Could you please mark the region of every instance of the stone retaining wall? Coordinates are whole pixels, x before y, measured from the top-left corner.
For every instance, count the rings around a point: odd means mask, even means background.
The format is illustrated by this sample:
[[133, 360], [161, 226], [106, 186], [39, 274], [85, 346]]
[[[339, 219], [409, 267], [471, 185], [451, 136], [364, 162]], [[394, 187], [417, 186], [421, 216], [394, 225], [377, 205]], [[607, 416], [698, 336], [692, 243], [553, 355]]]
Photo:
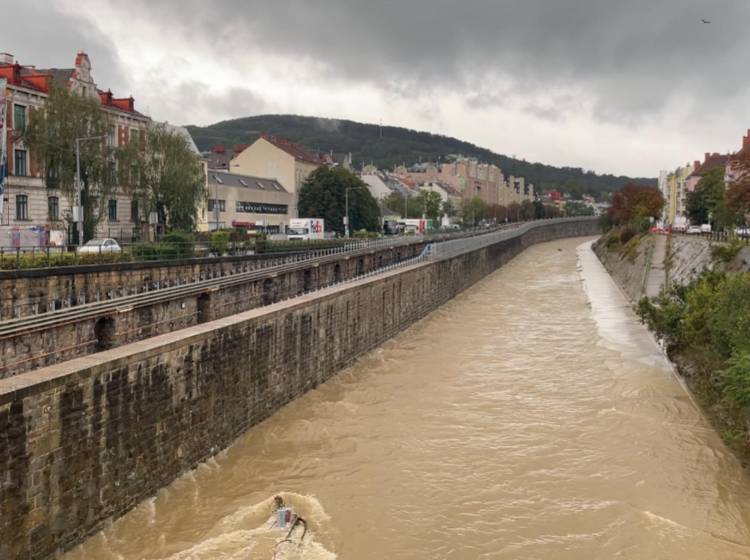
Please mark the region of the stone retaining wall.
[[[64, 322], [53, 326], [0, 336], [0, 379], [118, 346], [252, 309], [327, 286], [418, 255], [425, 244], [413, 243], [375, 249], [363, 253], [334, 255], [323, 261], [316, 261], [292, 271], [281, 272], [270, 270], [262, 278], [250, 279], [228, 287], [205, 289], [196, 294], [158, 298], [148, 305], [133, 306], [126, 303], [108, 312]], [[160, 274], [169, 278], [169, 282], [176, 284], [183, 266], [165, 266], [141, 270], [143, 274]], [[197, 263], [189, 273], [202, 275], [209, 274]], [[86, 276], [88, 282], [99, 282], [103, 278]], [[105, 278], [107, 282], [114, 279], [114, 272], [107, 272]], [[234, 266], [249, 266], [247, 262], [237, 261]], [[194, 277], [190, 276], [180, 280], [181, 285]], [[129, 278], [133, 281], [139, 277], [134, 272]], [[243, 270], [237, 268], [232, 275]]]
[[[279, 255], [262, 255], [185, 259], [168, 261], [121, 263], [57, 267], [45, 269], [0, 271], [0, 321], [70, 307], [89, 302], [103, 301], [200, 280], [223, 277], [260, 268], [283, 258]], [[416, 242], [415, 252], [421, 251], [423, 243]]]
[[0, 560], [45, 559], [76, 544], [204, 460], [232, 443], [235, 438], [303, 393], [319, 385], [362, 355], [417, 321], [506, 262], [533, 243], [565, 237], [596, 234], [596, 221], [584, 220], [541, 225], [521, 235], [481, 249], [444, 260], [421, 264], [310, 294], [4, 380], [0, 384]]

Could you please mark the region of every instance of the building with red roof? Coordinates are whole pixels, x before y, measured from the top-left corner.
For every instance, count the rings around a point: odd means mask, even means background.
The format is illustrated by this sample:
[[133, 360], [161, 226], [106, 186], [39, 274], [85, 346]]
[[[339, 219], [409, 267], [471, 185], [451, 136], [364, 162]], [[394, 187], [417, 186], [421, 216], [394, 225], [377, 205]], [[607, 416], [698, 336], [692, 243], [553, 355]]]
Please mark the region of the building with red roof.
[[694, 169], [686, 181], [686, 188], [688, 192], [693, 192], [704, 175], [710, 170], [720, 168], [725, 169], [730, 158], [730, 154], [722, 155], [716, 152], [712, 153], [705, 153], [703, 162], [696, 160], [693, 165]]
[[290, 218], [298, 217], [297, 204], [300, 189], [307, 178], [313, 171], [327, 163], [325, 158], [303, 146], [295, 142], [264, 133], [257, 140], [232, 158], [229, 164], [231, 170], [242, 174], [276, 180], [282, 185], [285, 190], [293, 194], [293, 202], [290, 211]]
[[[108, 143], [119, 145], [126, 144], [144, 133], [150, 122], [150, 118], [136, 110], [134, 97], [117, 97], [109, 90], [100, 89], [92, 77], [92, 66], [87, 53], [78, 52], [73, 67], [40, 69], [33, 66], [20, 64], [11, 54], [0, 53], [0, 80], [5, 79], [5, 90], [0, 93], [11, 100], [6, 105], [8, 176], [4, 193], [0, 226], [22, 227], [41, 226], [53, 231], [69, 230], [72, 220], [72, 200], [53, 185], [47, 185], [43, 166], [23, 144], [19, 137], [29, 118], [31, 110], [45, 106], [51, 87], [55, 84], [80, 95], [98, 99], [110, 119], [111, 127]], [[136, 202], [123, 193], [116, 193], [106, 203], [106, 214], [99, 224], [99, 235], [130, 240], [146, 218]]]

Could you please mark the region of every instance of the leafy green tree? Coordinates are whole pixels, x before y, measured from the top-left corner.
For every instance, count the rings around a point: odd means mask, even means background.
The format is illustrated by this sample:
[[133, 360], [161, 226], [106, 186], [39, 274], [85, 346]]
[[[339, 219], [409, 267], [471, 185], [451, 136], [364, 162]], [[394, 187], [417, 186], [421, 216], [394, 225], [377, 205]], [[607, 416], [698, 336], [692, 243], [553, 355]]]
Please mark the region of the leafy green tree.
[[567, 201], [565, 205], [565, 215], [569, 217], [582, 216], [594, 216], [594, 208], [580, 201]]
[[533, 203], [534, 205], [534, 219], [541, 219], [545, 217], [545, 210], [544, 205], [540, 199], [536, 198]]
[[457, 215], [458, 212], [453, 203], [450, 199], [448, 199], [442, 203], [442, 214], [449, 217], [453, 217]]
[[345, 230], [343, 219], [346, 214], [345, 206], [346, 194], [348, 189], [350, 225], [350, 233], [358, 230], [379, 231], [380, 210], [377, 202], [372, 196], [366, 184], [356, 175], [344, 168], [332, 168], [324, 166], [312, 172], [300, 190], [298, 207], [300, 216], [324, 219], [326, 230], [344, 234]]
[[139, 144], [132, 141], [126, 149], [126, 161], [131, 165], [130, 187], [135, 197], [142, 202], [144, 210], [157, 212], [160, 223], [170, 229], [190, 231], [194, 230], [197, 222], [197, 211], [200, 204], [206, 197], [205, 176], [202, 164], [183, 136], [164, 124], [155, 124], [148, 129], [144, 142]]
[[84, 239], [76, 241], [83, 242], [92, 238], [106, 210], [106, 202], [118, 186], [126, 182], [125, 174], [130, 166], [125, 164], [127, 156], [121, 148], [111, 145], [107, 142], [112, 124], [110, 116], [101, 109], [101, 104], [98, 98], [87, 97], [73, 93], [66, 88], [52, 84], [46, 105], [42, 108], [31, 109], [26, 127], [21, 134], [22, 140], [38, 164], [44, 171], [48, 186], [59, 188], [70, 201], [74, 202], [76, 190], [76, 138], [97, 138], [80, 143], [81, 199], [83, 210]]
[[415, 200], [415, 206], [423, 213], [418, 216], [422, 218], [422, 214], [427, 218], [437, 221], [441, 218], [442, 214], [441, 215], [442, 200], [439, 193], [425, 190], [422, 190]]
[[462, 217], [464, 224], [470, 227], [473, 227], [486, 218], [488, 209], [487, 204], [479, 197], [475, 197], [469, 200], [464, 199], [462, 213]]
[[727, 207], [725, 197], [724, 167], [710, 169], [703, 176], [693, 192], [687, 193], [686, 210], [689, 218], [692, 223], [702, 224], [712, 222], [716, 230], [732, 225], [734, 219]]
[[533, 202], [529, 200], [524, 200], [521, 204], [520, 212], [521, 220], [526, 221], [534, 219], [535, 215], [535, 207]]

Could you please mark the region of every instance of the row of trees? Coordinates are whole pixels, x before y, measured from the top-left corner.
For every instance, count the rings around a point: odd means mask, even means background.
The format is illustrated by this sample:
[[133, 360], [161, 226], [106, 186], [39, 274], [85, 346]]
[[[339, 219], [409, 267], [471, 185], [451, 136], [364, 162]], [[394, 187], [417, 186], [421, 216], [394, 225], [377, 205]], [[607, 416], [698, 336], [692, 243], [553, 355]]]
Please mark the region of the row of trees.
[[739, 178], [731, 183], [728, 189], [725, 183], [725, 169], [721, 167], [706, 171], [693, 192], [687, 193], [686, 212], [691, 222], [699, 224], [711, 223], [714, 229], [720, 230], [747, 223], [748, 215], [750, 211], [750, 153], [740, 153], [735, 160]]
[[[500, 222], [560, 217], [563, 213], [554, 205], [544, 205], [541, 200], [525, 201], [508, 205], [488, 204], [479, 197], [463, 200], [459, 209], [449, 200], [443, 201], [438, 193], [425, 190], [413, 196], [392, 193], [379, 202], [372, 196], [367, 186], [358, 176], [343, 168], [321, 167], [311, 174], [301, 188], [299, 196], [299, 212], [301, 216], [319, 217], [325, 220], [327, 230], [343, 234], [345, 229], [343, 218], [346, 214], [346, 197], [348, 192], [351, 232], [362, 229], [373, 231], [380, 229], [380, 217], [389, 213], [396, 213], [405, 218], [412, 219], [427, 218], [438, 224], [442, 216], [455, 217], [460, 212], [464, 226], [472, 227], [486, 221]], [[566, 204], [565, 216], [593, 215], [594, 209], [581, 202], [571, 201]]]
[[160, 223], [168, 229], [194, 230], [196, 225], [198, 206], [205, 194], [205, 179], [201, 163], [189, 147], [186, 139], [164, 125], [152, 124], [142, 135], [134, 137], [127, 145], [119, 146], [110, 141], [113, 123], [110, 115], [103, 110], [98, 99], [86, 97], [71, 92], [66, 88], [52, 85], [45, 107], [32, 110], [26, 127], [21, 133], [21, 138], [39, 166], [43, 169], [47, 185], [52, 188], [59, 188], [70, 200], [74, 199], [76, 191], [76, 140], [87, 138], [91, 140], [80, 142], [80, 165], [81, 201], [83, 208], [84, 241], [95, 236], [96, 228], [106, 213], [108, 199], [116, 193], [125, 193], [137, 201], [144, 217], [156, 211]]

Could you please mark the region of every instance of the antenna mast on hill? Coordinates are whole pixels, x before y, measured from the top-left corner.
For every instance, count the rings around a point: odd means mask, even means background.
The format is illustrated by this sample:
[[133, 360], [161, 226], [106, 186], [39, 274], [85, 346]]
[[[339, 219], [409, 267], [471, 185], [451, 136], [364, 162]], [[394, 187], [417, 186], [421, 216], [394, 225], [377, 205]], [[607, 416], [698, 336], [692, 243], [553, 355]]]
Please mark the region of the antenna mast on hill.
[[379, 128], [379, 136], [382, 140], [383, 135], [382, 130], [382, 118], [380, 119]]

